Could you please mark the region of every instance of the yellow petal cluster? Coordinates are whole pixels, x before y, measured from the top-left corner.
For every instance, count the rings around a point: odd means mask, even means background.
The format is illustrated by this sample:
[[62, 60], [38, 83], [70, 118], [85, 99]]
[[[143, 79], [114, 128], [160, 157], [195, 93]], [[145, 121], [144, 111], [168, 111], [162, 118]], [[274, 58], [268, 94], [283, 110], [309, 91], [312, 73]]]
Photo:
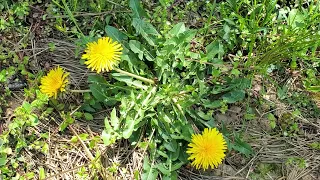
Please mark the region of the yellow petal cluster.
[[187, 149], [187, 153], [190, 154], [189, 158], [188, 159], [193, 161], [191, 165], [196, 167], [196, 169], [200, 169], [201, 167], [205, 170], [209, 168], [209, 167], [214, 168], [221, 164], [223, 159], [225, 158], [225, 153], [227, 149], [226, 143], [223, 136], [216, 128], [210, 129], [206, 128], [202, 133], [203, 134], [193, 134], [192, 137], [191, 143], [187, 146], [191, 147]]
[[82, 59], [86, 59], [85, 63], [89, 69], [90, 69], [97, 72], [98, 73], [106, 71], [107, 72], [113, 69], [114, 66], [118, 65], [118, 64], [120, 60], [120, 56], [122, 53], [122, 46], [117, 41], [113, 41], [111, 38], [107, 37], [102, 37], [96, 42], [91, 42], [87, 44], [87, 48], [85, 50], [85, 54], [82, 55]]
[[45, 76], [41, 78], [41, 82], [40, 89], [41, 92], [48, 95], [50, 97], [58, 98], [57, 97], [58, 91], [62, 92], [65, 91], [65, 88], [68, 82], [67, 76], [68, 78], [69, 73], [65, 72], [62, 68], [58, 67], [55, 68], [49, 71], [49, 73]]

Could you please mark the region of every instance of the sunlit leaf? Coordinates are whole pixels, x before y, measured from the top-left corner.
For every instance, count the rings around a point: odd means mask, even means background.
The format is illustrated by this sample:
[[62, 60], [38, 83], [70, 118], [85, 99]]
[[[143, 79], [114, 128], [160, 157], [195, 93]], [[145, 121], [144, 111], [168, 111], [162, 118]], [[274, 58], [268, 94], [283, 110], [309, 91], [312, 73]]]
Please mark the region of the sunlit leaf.
[[151, 46], [155, 46], [156, 44], [156, 38], [159, 34], [157, 30], [154, 28], [152, 24], [143, 20], [137, 18], [133, 18], [132, 24], [138, 33], [142, 35], [142, 37], [144, 37]]
[[0, 166], [2, 166], [6, 165], [6, 164], [8, 160], [7, 161], [7, 156], [5, 155], [1, 155], [0, 158]]
[[43, 167], [40, 167], [39, 170], [39, 179], [41, 180], [45, 179], [45, 171]]
[[185, 32], [186, 31], [186, 27], [185, 27], [184, 23], [181, 22], [177, 24], [167, 33], [170, 34], [172, 36], [177, 36], [181, 33]]
[[112, 39], [116, 41], [121, 42], [122, 40], [126, 40], [128, 37], [122, 32], [115, 28], [111, 26], [107, 25], [105, 28], [105, 30], [108, 36]]
[[135, 40], [130, 40], [129, 43], [129, 45], [131, 49], [134, 53], [138, 54], [139, 59], [142, 60], [143, 58], [143, 51], [141, 46], [142, 46], [140, 42]]
[[123, 138], [128, 139], [131, 135], [134, 129], [134, 125], [135, 123], [134, 119], [133, 119], [129, 116], [127, 116], [124, 129], [123, 132]]
[[118, 130], [119, 129], [120, 121], [119, 123], [119, 118], [117, 117], [116, 110], [114, 107], [113, 110], [112, 110], [110, 119], [111, 121], [111, 125], [112, 125], [114, 130]]
[[142, 180], [150, 180], [157, 179], [158, 173], [158, 171], [154, 168], [152, 164], [150, 164], [148, 157], [145, 157], [144, 159], [143, 170], [142, 177], [141, 175]]

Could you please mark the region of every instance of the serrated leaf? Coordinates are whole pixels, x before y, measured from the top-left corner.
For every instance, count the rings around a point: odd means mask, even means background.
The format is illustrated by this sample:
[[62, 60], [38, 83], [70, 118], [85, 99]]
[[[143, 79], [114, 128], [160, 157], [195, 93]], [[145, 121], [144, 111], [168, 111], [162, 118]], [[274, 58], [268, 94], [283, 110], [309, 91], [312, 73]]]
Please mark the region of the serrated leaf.
[[140, 0], [130, 0], [129, 5], [130, 9], [131, 8], [133, 12], [133, 17], [141, 18], [146, 16], [146, 12], [141, 8], [141, 5]]
[[104, 88], [97, 84], [90, 84], [89, 87], [93, 96], [98, 100], [101, 101], [105, 101], [103, 100], [107, 99], [107, 97], [104, 92]]
[[223, 95], [223, 99], [228, 103], [233, 103], [243, 100], [245, 97], [245, 92], [242, 90], [235, 90], [231, 91]]
[[223, 46], [220, 42], [216, 41], [215, 41], [211, 43], [206, 47], [207, 57], [207, 59], [210, 60], [217, 56], [218, 54], [218, 58], [221, 59], [223, 56], [225, 52]]
[[[165, 47], [162, 49], [168, 51], [166, 52], [170, 52], [172, 51], [172, 47], [171, 47], [167, 45], [172, 45], [174, 47], [180, 45], [184, 43], [188, 43], [193, 39], [197, 32], [196, 30], [188, 30], [184, 32], [179, 34], [179, 36], [168, 39], [166, 41], [164, 44], [165, 45], [168, 47]], [[163, 49], [166, 48], [168, 49]]]
[[128, 38], [124, 33], [115, 28], [111, 26], [107, 25], [105, 28], [105, 30], [107, 34], [112, 40], [120, 42], [123, 40], [127, 40]]
[[160, 172], [166, 175], [172, 174], [171, 173], [171, 171], [166, 167], [164, 163], [160, 163], [155, 166], [155, 167], [160, 170]]
[[111, 125], [112, 125], [114, 130], [118, 130], [120, 123], [118, 116], [117, 118], [116, 110], [114, 107], [113, 110], [112, 109], [110, 120], [111, 118]]
[[113, 143], [113, 141], [111, 139], [111, 134], [107, 133], [104, 129], [101, 136], [102, 141], [103, 139], [104, 145], [106, 145], [107, 146]]
[[107, 116], [106, 118], [105, 116], [104, 122], [106, 131], [109, 132], [111, 132], [112, 129]]
[[294, 28], [299, 28], [304, 22], [304, 18], [305, 18], [303, 14], [297, 9], [292, 9], [289, 13], [287, 21], [288, 25], [289, 25]]
[[141, 175], [142, 180], [152, 180], [157, 179], [158, 173], [158, 172], [155, 168], [154, 169], [152, 164], [151, 167], [149, 161], [148, 157], [145, 157], [144, 159], [143, 170], [142, 177]]
[[185, 24], [182, 22], [181, 22], [177, 24], [167, 33], [170, 34], [172, 36], [177, 36], [181, 33], [185, 32], [186, 30]]
[[253, 151], [250, 145], [247, 143], [241, 140], [242, 139], [237, 136], [235, 136], [235, 143], [232, 145], [233, 149], [234, 149], [245, 155], [247, 157], [249, 157], [252, 153], [253, 155]]
[[156, 42], [155, 38], [159, 35], [159, 34], [155, 28], [154, 28], [152, 24], [141, 19], [135, 18], [133, 18], [132, 24], [136, 30], [137, 33], [142, 35], [142, 37], [146, 39], [148, 43], [152, 46], [155, 46]]
[[277, 95], [280, 100], [282, 100], [286, 98], [287, 98], [288, 86], [285, 85], [281, 88], [280, 86], [277, 91]]
[[227, 89], [231, 89], [235, 88], [239, 90], [244, 90], [250, 88], [251, 84], [251, 80], [246, 78], [234, 78], [236, 79], [232, 79], [230, 83], [230, 88]]
[[223, 29], [225, 33], [223, 36], [223, 39], [227, 41], [228, 43], [230, 40], [229, 34], [230, 32], [230, 27], [226, 24], [224, 24]]
[[236, 25], [233, 20], [225, 18], [223, 20], [230, 24], [231, 25], [235, 26]]
[[123, 138], [128, 139], [131, 135], [134, 129], [134, 125], [135, 123], [134, 119], [133, 119], [129, 116], [127, 116], [124, 129], [123, 134]]
[[166, 143], [164, 143], [164, 147], [168, 150], [172, 152], [176, 152], [177, 148], [177, 142], [174, 140], [171, 141]]
[[142, 60], [143, 58], [143, 51], [141, 46], [142, 46], [140, 42], [135, 40], [130, 40], [129, 42], [129, 46], [132, 51], [136, 54], [138, 54], [139, 59]]
[[35, 126], [39, 124], [39, 120], [37, 116], [38, 115], [32, 114], [30, 115], [28, 115], [30, 123], [31, 126]]

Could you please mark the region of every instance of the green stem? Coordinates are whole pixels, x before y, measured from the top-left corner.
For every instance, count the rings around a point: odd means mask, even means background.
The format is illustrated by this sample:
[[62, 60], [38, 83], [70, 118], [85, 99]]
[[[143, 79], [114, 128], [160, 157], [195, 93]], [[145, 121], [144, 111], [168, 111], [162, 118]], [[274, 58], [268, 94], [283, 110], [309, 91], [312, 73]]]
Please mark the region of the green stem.
[[155, 82], [153, 80], [142, 77], [138, 75], [127, 72], [120, 69], [114, 68], [114, 70], [122, 74], [124, 74], [140, 80], [151, 84], [155, 84]]
[[62, 2], [64, 6], [64, 8], [70, 18], [73, 22], [80, 33], [81, 36], [84, 37], [84, 35], [81, 30], [77, 23], [77, 20], [74, 18], [73, 13], [68, 6], [67, 2], [65, 1], [67, 0], [62, 0]]
[[82, 93], [91, 92], [91, 90], [90, 89], [80, 90], [72, 89], [74, 90], [70, 90], [70, 92], [77, 93]]

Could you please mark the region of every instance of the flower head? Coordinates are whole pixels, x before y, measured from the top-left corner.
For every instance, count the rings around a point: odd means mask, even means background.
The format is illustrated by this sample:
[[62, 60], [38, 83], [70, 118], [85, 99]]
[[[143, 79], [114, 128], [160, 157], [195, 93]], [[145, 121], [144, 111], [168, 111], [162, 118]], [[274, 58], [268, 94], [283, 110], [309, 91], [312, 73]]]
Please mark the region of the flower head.
[[46, 94], [50, 97], [51, 97], [57, 98], [57, 94], [59, 90], [61, 92], [65, 91], [66, 83], [67, 85], [68, 81], [67, 76], [70, 74], [65, 72], [64, 71], [62, 68], [58, 67], [57, 68], [50, 70], [48, 74], [45, 76], [41, 78], [41, 82], [40, 89], [42, 93]]
[[105, 71], [109, 71], [113, 69], [114, 66], [118, 64], [120, 60], [120, 56], [122, 53], [122, 45], [108, 37], [102, 37], [96, 42], [91, 42], [87, 44], [87, 47], [85, 51], [85, 54], [82, 55], [82, 59], [86, 59], [85, 64], [86, 64], [88, 68], [90, 68], [98, 73]]
[[191, 143], [187, 146], [191, 147], [187, 149], [187, 153], [190, 154], [189, 160], [193, 160], [192, 165], [199, 169], [202, 167], [205, 171], [209, 167], [214, 168], [221, 164], [223, 159], [225, 158], [225, 151], [227, 150], [226, 143], [224, 139], [222, 134], [215, 128], [211, 129], [205, 128], [202, 134], [193, 134], [192, 137]]

